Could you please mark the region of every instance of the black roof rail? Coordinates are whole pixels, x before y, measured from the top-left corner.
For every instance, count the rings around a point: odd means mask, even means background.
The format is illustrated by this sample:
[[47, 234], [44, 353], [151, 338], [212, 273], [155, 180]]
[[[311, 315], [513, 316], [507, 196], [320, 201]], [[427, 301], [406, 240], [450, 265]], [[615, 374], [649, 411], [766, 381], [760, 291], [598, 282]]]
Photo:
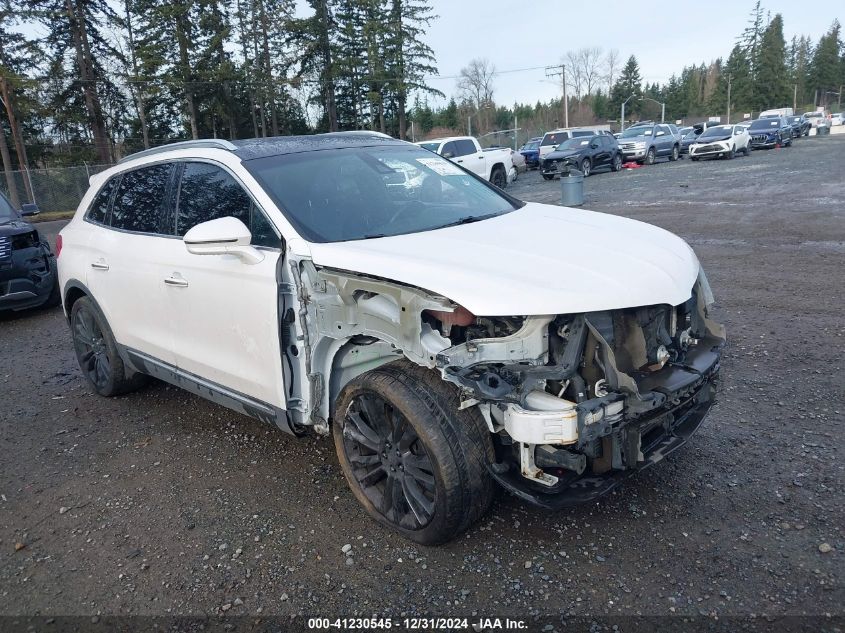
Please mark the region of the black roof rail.
[[119, 160], [117, 164], [121, 164], [132, 160], [174, 150], [183, 149], [197, 149], [201, 148], [222, 149], [229, 151], [235, 151], [238, 147], [229, 141], [222, 139], [197, 139], [172, 143], [140, 151], [129, 155]]

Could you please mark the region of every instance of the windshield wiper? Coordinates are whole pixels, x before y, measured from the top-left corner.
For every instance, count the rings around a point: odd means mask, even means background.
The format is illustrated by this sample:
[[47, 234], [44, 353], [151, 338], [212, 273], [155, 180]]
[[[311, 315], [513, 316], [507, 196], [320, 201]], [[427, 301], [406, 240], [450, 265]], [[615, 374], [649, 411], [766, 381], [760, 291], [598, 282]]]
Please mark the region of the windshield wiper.
[[378, 233], [380, 234], [371, 234], [365, 235], [362, 237], [357, 239], [365, 240], [381, 238], [386, 237], [387, 235], [383, 233]]
[[485, 220], [500, 215], [499, 213], [491, 213], [487, 214], [478, 216], [468, 216], [464, 217], [452, 222], [442, 225], [438, 228], [443, 228], [468, 224], [476, 222]]

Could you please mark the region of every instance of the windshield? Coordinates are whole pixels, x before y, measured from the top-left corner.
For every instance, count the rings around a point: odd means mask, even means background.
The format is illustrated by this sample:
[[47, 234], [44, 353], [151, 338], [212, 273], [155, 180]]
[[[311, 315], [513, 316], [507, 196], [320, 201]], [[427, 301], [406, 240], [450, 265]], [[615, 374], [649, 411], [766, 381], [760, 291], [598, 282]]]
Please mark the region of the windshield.
[[19, 219], [19, 215], [14, 209], [4, 195], [0, 193], [0, 223], [7, 223]]
[[790, 122], [795, 123], [796, 123], [800, 122], [801, 118], [801, 116], [792, 116], [794, 117], [789, 117]]
[[759, 119], [753, 122], [752, 122], [749, 129], [752, 130], [759, 130], [770, 129], [779, 127], [780, 123], [779, 119]]
[[429, 142], [427, 143], [420, 143], [419, 146], [431, 152], [437, 153], [440, 146], [440, 142]]
[[805, 113], [805, 117], [810, 118], [823, 117], [822, 113], [816, 112]]
[[732, 126], [715, 126], [717, 127], [708, 128], [699, 138], [707, 138], [719, 136], [723, 136], [732, 133]]
[[589, 138], [580, 137], [570, 139], [560, 144], [557, 148], [558, 151], [563, 150], [580, 149], [589, 146], [591, 139]]
[[639, 127], [629, 128], [621, 133], [621, 138], [630, 138], [640, 136], [651, 136], [654, 128], [651, 126], [637, 126]]
[[378, 146], [280, 155], [243, 162], [278, 205], [288, 219], [305, 239], [316, 242], [334, 242], [413, 233], [481, 220], [513, 211], [521, 205], [451, 162], [417, 147]]
[[534, 150], [538, 149], [540, 145], [540, 141], [534, 141], [525, 144], [522, 149], [525, 150]]

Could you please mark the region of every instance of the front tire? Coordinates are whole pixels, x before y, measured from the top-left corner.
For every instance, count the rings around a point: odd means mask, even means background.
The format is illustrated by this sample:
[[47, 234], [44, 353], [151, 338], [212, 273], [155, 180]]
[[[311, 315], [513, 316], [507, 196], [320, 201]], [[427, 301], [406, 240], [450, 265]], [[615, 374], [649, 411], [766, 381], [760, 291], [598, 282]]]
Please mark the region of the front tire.
[[648, 150], [647, 155], [645, 159], [645, 164], [650, 165], [654, 165], [656, 158], [656, 153], [653, 147]]
[[548, 181], [553, 179], [553, 175], [542, 174], [543, 179]]
[[71, 332], [78, 363], [86, 380], [96, 393], [106, 398], [130, 392], [138, 388], [143, 384], [145, 376], [137, 373], [131, 374], [126, 369], [118, 351], [116, 342], [105, 318], [89, 297], [81, 297], [73, 303], [71, 311]]
[[588, 177], [590, 175], [591, 171], [592, 164], [590, 158], [586, 158], [582, 160], [580, 167], [584, 177]]
[[732, 146], [730, 152], [726, 155], [726, 159], [730, 160], [734, 159], [736, 155], [735, 146]]
[[695, 156], [691, 156], [691, 160], [695, 162], [699, 161], [699, 159], [700, 157]]
[[476, 409], [459, 410], [458, 391], [432, 372], [406, 361], [397, 361], [360, 375], [345, 386], [337, 399], [333, 423], [333, 435], [339, 462], [354, 495], [373, 519], [419, 544], [432, 545], [452, 540], [486, 513], [493, 499], [494, 485], [486, 467], [494, 460], [492, 441], [484, 420]]

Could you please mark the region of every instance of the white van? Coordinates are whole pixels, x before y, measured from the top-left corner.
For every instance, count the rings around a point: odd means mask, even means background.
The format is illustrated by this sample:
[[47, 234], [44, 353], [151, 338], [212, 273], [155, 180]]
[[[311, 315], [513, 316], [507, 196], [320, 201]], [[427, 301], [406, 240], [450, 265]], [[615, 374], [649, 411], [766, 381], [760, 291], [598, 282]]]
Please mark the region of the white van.
[[758, 118], [766, 118], [782, 116], [790, 116], [794, 115], [793, 108], [783, 107], [785, 108], [781, 108], [771, 109], [761, 112]]

